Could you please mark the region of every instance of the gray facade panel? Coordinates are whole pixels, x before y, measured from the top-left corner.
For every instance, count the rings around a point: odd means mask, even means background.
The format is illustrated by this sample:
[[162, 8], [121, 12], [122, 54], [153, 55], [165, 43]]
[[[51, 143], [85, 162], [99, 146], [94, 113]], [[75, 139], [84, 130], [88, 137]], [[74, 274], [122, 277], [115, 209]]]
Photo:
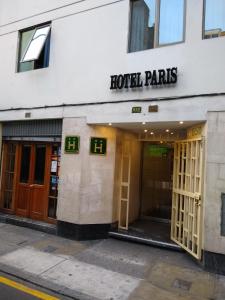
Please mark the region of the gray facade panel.
[[62, 134], [62, 120], [60, 119], [55, 119], [53, 120], [36, 120], [7, 122], [3, 123], [3, 138], [16, 137], [42, 137], [61, 136]]
[[223, 192], [221, 195], [222, 204], [221, 215], [221, 235], [224, 236], [225, 236], [225, 195]]

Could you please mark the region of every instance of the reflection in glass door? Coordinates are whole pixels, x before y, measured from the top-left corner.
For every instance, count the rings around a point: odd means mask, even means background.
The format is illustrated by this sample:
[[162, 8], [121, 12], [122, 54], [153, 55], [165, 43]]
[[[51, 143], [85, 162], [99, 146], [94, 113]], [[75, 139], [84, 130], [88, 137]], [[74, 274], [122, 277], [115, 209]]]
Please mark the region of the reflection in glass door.
[[43, 185], [44, 183], [45, 169], [46, 151], [46, 145], [36, 145], [35, 148], [35, 163], [34, 178], [33, 183], [36, 184]]
[[31, 149], [31, 145], [22, 145], [21, 163], [20, 178], [20, 182], [23, 183], [28, 183], [29, 179], [30, 169]]

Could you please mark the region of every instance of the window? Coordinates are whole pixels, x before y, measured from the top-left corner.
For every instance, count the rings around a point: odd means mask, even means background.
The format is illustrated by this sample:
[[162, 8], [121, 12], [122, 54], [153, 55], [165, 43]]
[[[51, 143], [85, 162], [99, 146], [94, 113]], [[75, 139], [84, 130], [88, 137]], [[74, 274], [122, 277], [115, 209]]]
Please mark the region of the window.
[[15, 180], [15, 166], [16, 148], [16, 144], [12, 143], [4, 143], [3, 148], [3, 166], [2, 187], [3, 207], [5, 209], [13, 209], [14, 188], [15, 186], [14, 182]]
[[50, 28], [51, 30], [50, 24], [45, 25], [21, 31], [20, 34], [20, 44], [19, 51], [18, 68], [18, 72], [21, 72], [48, 67], [49, 63], [50, 38]]
[[206, 39], [218, 37], [225, 36], [225, 1], [223, 0], [205, 0], [205, 9], [204, 13], [205, 17], [204, 20], [204, 27], [203, 38]]
[[142, 50], [151, 49], [160, 46], [182, 42], [184, 39], [184, 16], [185, 0], [131, 0], [131, 10], [130, 33], [130, 39], [129, 52], [141, 51]]

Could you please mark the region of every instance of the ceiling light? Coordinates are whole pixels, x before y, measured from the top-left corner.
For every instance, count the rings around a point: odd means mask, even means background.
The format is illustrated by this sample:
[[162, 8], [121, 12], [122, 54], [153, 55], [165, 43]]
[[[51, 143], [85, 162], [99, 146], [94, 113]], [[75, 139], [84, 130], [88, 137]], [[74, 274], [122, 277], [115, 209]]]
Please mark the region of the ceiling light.
[[181, 121], [178, 123], [182, 124], [185, 122]]
[[149, 133], [152, 135], [154, 135], [154, 132]]
[[167, 129], [166, 128], [166, 132], [169, 132], [171, 130]]
[[171, 132], [171, 136], [172, 135], [175, 133]]
[[143, 131], [146, 133], [149, 131], [146, 129]]

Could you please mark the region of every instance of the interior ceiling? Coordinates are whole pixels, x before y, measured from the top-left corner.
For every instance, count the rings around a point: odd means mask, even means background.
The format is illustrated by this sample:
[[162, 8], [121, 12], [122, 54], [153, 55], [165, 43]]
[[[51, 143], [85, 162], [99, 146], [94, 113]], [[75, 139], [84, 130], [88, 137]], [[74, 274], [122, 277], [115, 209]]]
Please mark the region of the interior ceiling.
[[[142, 122], [134, 123], [114, 123], [110, 126], [115, 127], [122, 129], [138, 133], [144, 132], [143, 131], [145, 130], [157, 132], [161, 132], [167, 130], [175, 132], [181, 130], [183, 130], [196, 125], [204, 123], [201, 121], [184, 121], [183, 124], [179, 124], [181, 123], [177, 121], [176, 122], [172, 121], [174, 122], [146, 122], [144, 125]], [[107, 124], [101, 124], [109, 126], [108, 122]]]

